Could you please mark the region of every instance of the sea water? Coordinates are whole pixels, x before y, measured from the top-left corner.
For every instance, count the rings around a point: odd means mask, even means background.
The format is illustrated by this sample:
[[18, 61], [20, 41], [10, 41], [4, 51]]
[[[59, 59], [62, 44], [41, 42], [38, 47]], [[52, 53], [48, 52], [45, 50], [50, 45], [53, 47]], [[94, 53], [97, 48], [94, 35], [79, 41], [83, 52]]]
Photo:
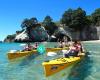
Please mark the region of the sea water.
[[[47, 58], [45, 54], [41, 55], [35, 55], [23, 58], [19, 60], [11, 61], [8, 60], [7, 56], [7, 52], [10, 50], [17, 50], [15, 49], [19, 50], [24, 48], [23, 47], [19, 45], [22, 43], [0, 43], [0, 80], [57, 80], [55, 79], [62, 80], [99, 80], [100, 78], [99, 73], [100, 75], [100, 63], [99, 65], [100, 61], [100, 43], [98, 42], [95, 43], [91, 42], [84, 42], [83, 44], [85, 49], [87, 52], [85, 57], [80, 63], [75, 66], [68, 69], [65, 69], [66, 74], [65, 74], [58, 76], [58, 74], [55, 74], [55, 77], [50, 78], [50, 79], [46, 77], [45, 77], [43, 68], [42, 63], [45, 60], [47, 60], [55, 57], [49, 57]], [[57, 46], [56, 43], [45, 43], [44, 45], [47, 47], [52, 47]], [[61, 72], [60, 74], [62, 74]]]

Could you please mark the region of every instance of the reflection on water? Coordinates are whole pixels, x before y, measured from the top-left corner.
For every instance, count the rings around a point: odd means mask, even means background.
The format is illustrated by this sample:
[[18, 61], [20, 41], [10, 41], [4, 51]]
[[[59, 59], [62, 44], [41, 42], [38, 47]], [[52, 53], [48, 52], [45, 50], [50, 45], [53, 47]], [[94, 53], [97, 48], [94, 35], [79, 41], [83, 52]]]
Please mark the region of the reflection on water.
[[22, 59], [20, 64], [18, 65], [21, 66], [29, 65], [31, 61], [33, 61], [35, 57], [39, 56], [39, 54], [37, 52], [36, 54], [32, 54], [32, 55], [25, 57], [27, 58]]
[[75, 67], [72, 69], [71, 73], [68, 78], [68, 80], [85, 80], [86, 77], [91, 74], [91, 70], [93, 63], [93, 61], [89, 58], [91, 57], [86, 56], [89, 54], [87, 54], [83, 60]]

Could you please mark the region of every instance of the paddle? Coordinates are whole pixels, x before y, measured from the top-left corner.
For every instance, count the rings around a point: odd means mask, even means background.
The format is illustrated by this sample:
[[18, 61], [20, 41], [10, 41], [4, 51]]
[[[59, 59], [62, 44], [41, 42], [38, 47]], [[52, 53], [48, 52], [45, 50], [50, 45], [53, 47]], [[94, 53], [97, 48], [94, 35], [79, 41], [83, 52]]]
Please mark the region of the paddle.
[[38, 48], [37, 46], [37, 51], [39, 54], [43, 54], [46, 53], [46, 49], [44, 45], [43, 44], [39, 44]]

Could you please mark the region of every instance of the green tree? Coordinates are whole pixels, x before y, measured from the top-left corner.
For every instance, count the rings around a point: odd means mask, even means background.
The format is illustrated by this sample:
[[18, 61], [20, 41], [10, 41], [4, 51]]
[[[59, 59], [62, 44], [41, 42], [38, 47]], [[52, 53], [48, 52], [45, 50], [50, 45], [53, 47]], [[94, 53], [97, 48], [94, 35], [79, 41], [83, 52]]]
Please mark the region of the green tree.
[[30, 26], [31, 26], [34, 27], [32, 26], [37, 27], [35, 26], [39, 23], [38, 22], [37, 18], [34, 17], [30, 19], [30, 24], [31, 22]]
[[42, 23], [46, 30], [48, 31], [49, 35], [52, 35], [57, 28], [56, 24], [53, 22], [51, 17], [50, 16], [46, 16], [44, 20], [43, 19], [43, 23]]
[[100, 8], [99, 8], [97, 9], [96, 9], [94, 13], [92, 15], [94, 25], [100, 26]]
[[27, 33], [29, 37], [30, 38], [31, 38], [30, 33], [30, 32], [32, 28], [32, 27], [36, 27], [38, 23], [38, 21], [34, 16], [33, 18], [27, 19], [27, 18], [23, 20], [22, 24], [21, 25], [22, 29], [26, 29]]
[[89, 20], [86, 16], [86, 12], [80, 8], [79, 8], [75, 10], [69, 9], [66, 11], [65, 12], [62, 17], [61, 22], [63, 24], [64, 24], [70, 28], [72, 28], [72, 29], [80, 31], [81, 30], [88, 24], [88, 20]]
[[25, 27], [25, 29], [29, 27], [30, 27], [30, 23], [29, 19], [26, 18], [26, 20], [25, 18], [21, 24], [22, 29], [24, 29]]
[[66, 10], [62, 16], [61, 23], [67, 25], [65, 26], [69, 26], [70, 25], [72, 21], [72, 17], [73, 11], [72, 9], [68, 9], [67, 12]]
[[75, 10], [69, 9], [66, 11], [65, 12], [62, 17], [61, 22], [63, 24], [64, 24], [70, 28], [71, 28], [76, 31], [79, 32], [80, 38], [81, 40], [82, 38], [82, 34], [81, 33], [84, 28], [89, 26], [91, 23], [91, 21], [90, 17], [86, 16], [86, 12], [83, 10], [81, 9], [83, 8], [78, 8]]
[[22, 28], [27, 28], [25, 29], [30, 28], [34, 26], [38, 23], [38, 21], [34, 16], [33, 18], [27, 19], [27, 18], [23, 20], [22, 24], [21, 25]]
[[74, 30], [79, 30], [79, 31], [83, 29], [86, 25], [86, 18], [87, 20], [86, 16], [86, 12], [80, 8], [78, 8], [78, 9], [73, 11], [72, 17], [72, 21], [70, 25], [68, 26], [71, 28], [76, 29]]
[[87, 26], [89, 26], [93, 24], [93, 20], [91, 16], [92, 15], [87, 15], [86, 17], [86, 21], [85, 21]]
[[8, 34], [7, 39], [14, 39], [16, 35], [14, 34], [13, 35], [9, 35]]

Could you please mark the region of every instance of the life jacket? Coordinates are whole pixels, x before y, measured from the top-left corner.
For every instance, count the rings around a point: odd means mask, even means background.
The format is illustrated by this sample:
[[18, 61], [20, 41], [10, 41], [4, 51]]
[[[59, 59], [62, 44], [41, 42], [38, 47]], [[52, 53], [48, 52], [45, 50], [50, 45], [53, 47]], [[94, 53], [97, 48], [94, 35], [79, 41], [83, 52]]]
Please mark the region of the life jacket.
[[74, 46], [70, 48], [72, 49], [70, 50], [76, 50], [76, 47]]
[[72, 46], [70, 49], [70, 50], [75, 51], [79, 51], [79, 50], [78, 46]]
[[78, 50], [80, 51], [82, 47], [82, 46], [78, 44], [76, 45]]
[[38, 44], [36, 44], [35, 43], [34, 48], [37, 48], [38, 46]]

